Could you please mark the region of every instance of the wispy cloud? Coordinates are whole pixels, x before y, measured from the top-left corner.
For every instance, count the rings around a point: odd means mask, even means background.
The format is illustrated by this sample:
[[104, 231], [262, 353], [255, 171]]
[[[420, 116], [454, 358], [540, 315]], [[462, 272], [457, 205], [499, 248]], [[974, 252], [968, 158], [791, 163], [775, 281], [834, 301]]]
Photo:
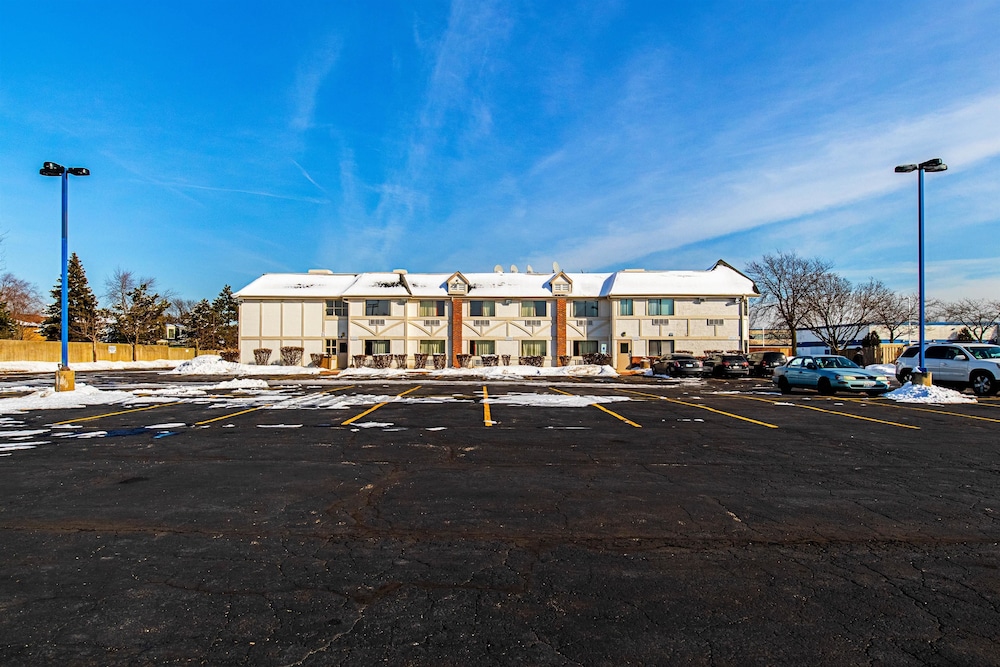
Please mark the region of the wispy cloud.
[[170, 188], [185, 189], [241, 194], [315, 204], [329, 204], [331, 200], [324, 198], [304, 197], [300, 196], [279, 194], [270, 192], [235, 188], [226, 188], [174, 182], [160, 182], [152, 181], [158, 185]]
[[318, 96], [325, 81], [337, 62], [341, 48], [341, 40], [336, 37], [329, 37], [326, 43], [303, 59], [295, 78], [291, 93], [292, 103], [292, 113], [289, 125], [293, 131], [304, 131], [313, 128]]

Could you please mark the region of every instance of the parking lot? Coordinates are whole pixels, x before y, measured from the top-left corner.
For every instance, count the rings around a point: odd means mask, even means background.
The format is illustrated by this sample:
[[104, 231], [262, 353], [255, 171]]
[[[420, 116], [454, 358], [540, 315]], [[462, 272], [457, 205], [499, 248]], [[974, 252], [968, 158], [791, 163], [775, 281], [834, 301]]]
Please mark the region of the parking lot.
[[884, 398], [799, 392], [782, 397], [764, 380], [654, 381], [642, 379], [498, 382], [271, 380], [265, 390], [208, 390], [219, 378], [177, 378], [165, 392], [161, 380], [139, 373], [103, 373], [82, 380], [163, 400], [4, 415], [9, 447], [0, 460], [0, 555], [6, 568], [0, 593], [1, 664], [589, 664], [995, 664], [1000, 638], [1000, 525], [1000, 401], [992, 398], [965, 405], [899, 404]]

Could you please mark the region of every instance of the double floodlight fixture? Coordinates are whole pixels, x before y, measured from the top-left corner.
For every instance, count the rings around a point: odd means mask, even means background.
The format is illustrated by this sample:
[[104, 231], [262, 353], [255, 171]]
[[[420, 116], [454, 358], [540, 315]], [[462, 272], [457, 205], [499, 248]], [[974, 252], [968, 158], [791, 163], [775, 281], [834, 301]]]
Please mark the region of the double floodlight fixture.
[[940, 172], [948, 169], [947, 165], [940, 158], [936, 158], [917, 164], [909, 164], [896, 166], [894, 171], [897, 173], [906, 173], [918, 170], [929, 172]]
[[81, 167], [71, 167], [67, 168], [53, 162], [45, 162], [39, 172], [43, 176], [62, 176], [66, 174], [77, 176], [90, 176], [89, 169]]

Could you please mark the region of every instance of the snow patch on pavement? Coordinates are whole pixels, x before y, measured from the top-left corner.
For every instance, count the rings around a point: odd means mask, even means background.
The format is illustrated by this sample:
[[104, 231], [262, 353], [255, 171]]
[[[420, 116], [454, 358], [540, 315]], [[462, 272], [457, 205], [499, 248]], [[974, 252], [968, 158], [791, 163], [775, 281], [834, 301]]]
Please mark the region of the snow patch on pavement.
[[954, 404], [975, 403], [979, 402], [974, 398], [966, 396], [957, 391], [939, 386], [914, 385], [908, 381], [900, 388], [883, 395], [885, 397], [898, 402], [913, 403], [944, 404]]

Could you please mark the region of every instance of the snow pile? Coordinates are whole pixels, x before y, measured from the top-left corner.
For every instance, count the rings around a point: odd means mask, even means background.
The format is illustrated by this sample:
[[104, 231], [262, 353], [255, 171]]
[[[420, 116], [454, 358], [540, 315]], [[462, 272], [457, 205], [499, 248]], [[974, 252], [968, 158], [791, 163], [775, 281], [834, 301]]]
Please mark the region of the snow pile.
[[173, 374], [198, 375], [232, 375], [236, 376], [253, 375], [281, 375], [304, 374], [319, 374], [320, 368], [293, 366], [249, 365], [223, 361], [219, 355], [202, 355], [190, 360], [183, 361], [166, 373]]
[[123, 403], [142, 403], [167, 401], [171, 399], [157, 399], [153, 398], [139, 399], [131, 392], [115, 391], [103, 391], [82, 383], [77, 383], [74, 391], [57, 392], [52, 388], [42, 389], [26, 396], [0, 400], [0, 414], [15, 414], [32, 410], [46, 410], [79, 408], [91, 405], [101, 405]]
[[954, 390], [937, 386], [914, 385], [908, 382], [899, 388], [883, 395], [897, 402], [914, 403], [947, 404], [970, 403], [978, 403], [975, 398], [965, 396]]

